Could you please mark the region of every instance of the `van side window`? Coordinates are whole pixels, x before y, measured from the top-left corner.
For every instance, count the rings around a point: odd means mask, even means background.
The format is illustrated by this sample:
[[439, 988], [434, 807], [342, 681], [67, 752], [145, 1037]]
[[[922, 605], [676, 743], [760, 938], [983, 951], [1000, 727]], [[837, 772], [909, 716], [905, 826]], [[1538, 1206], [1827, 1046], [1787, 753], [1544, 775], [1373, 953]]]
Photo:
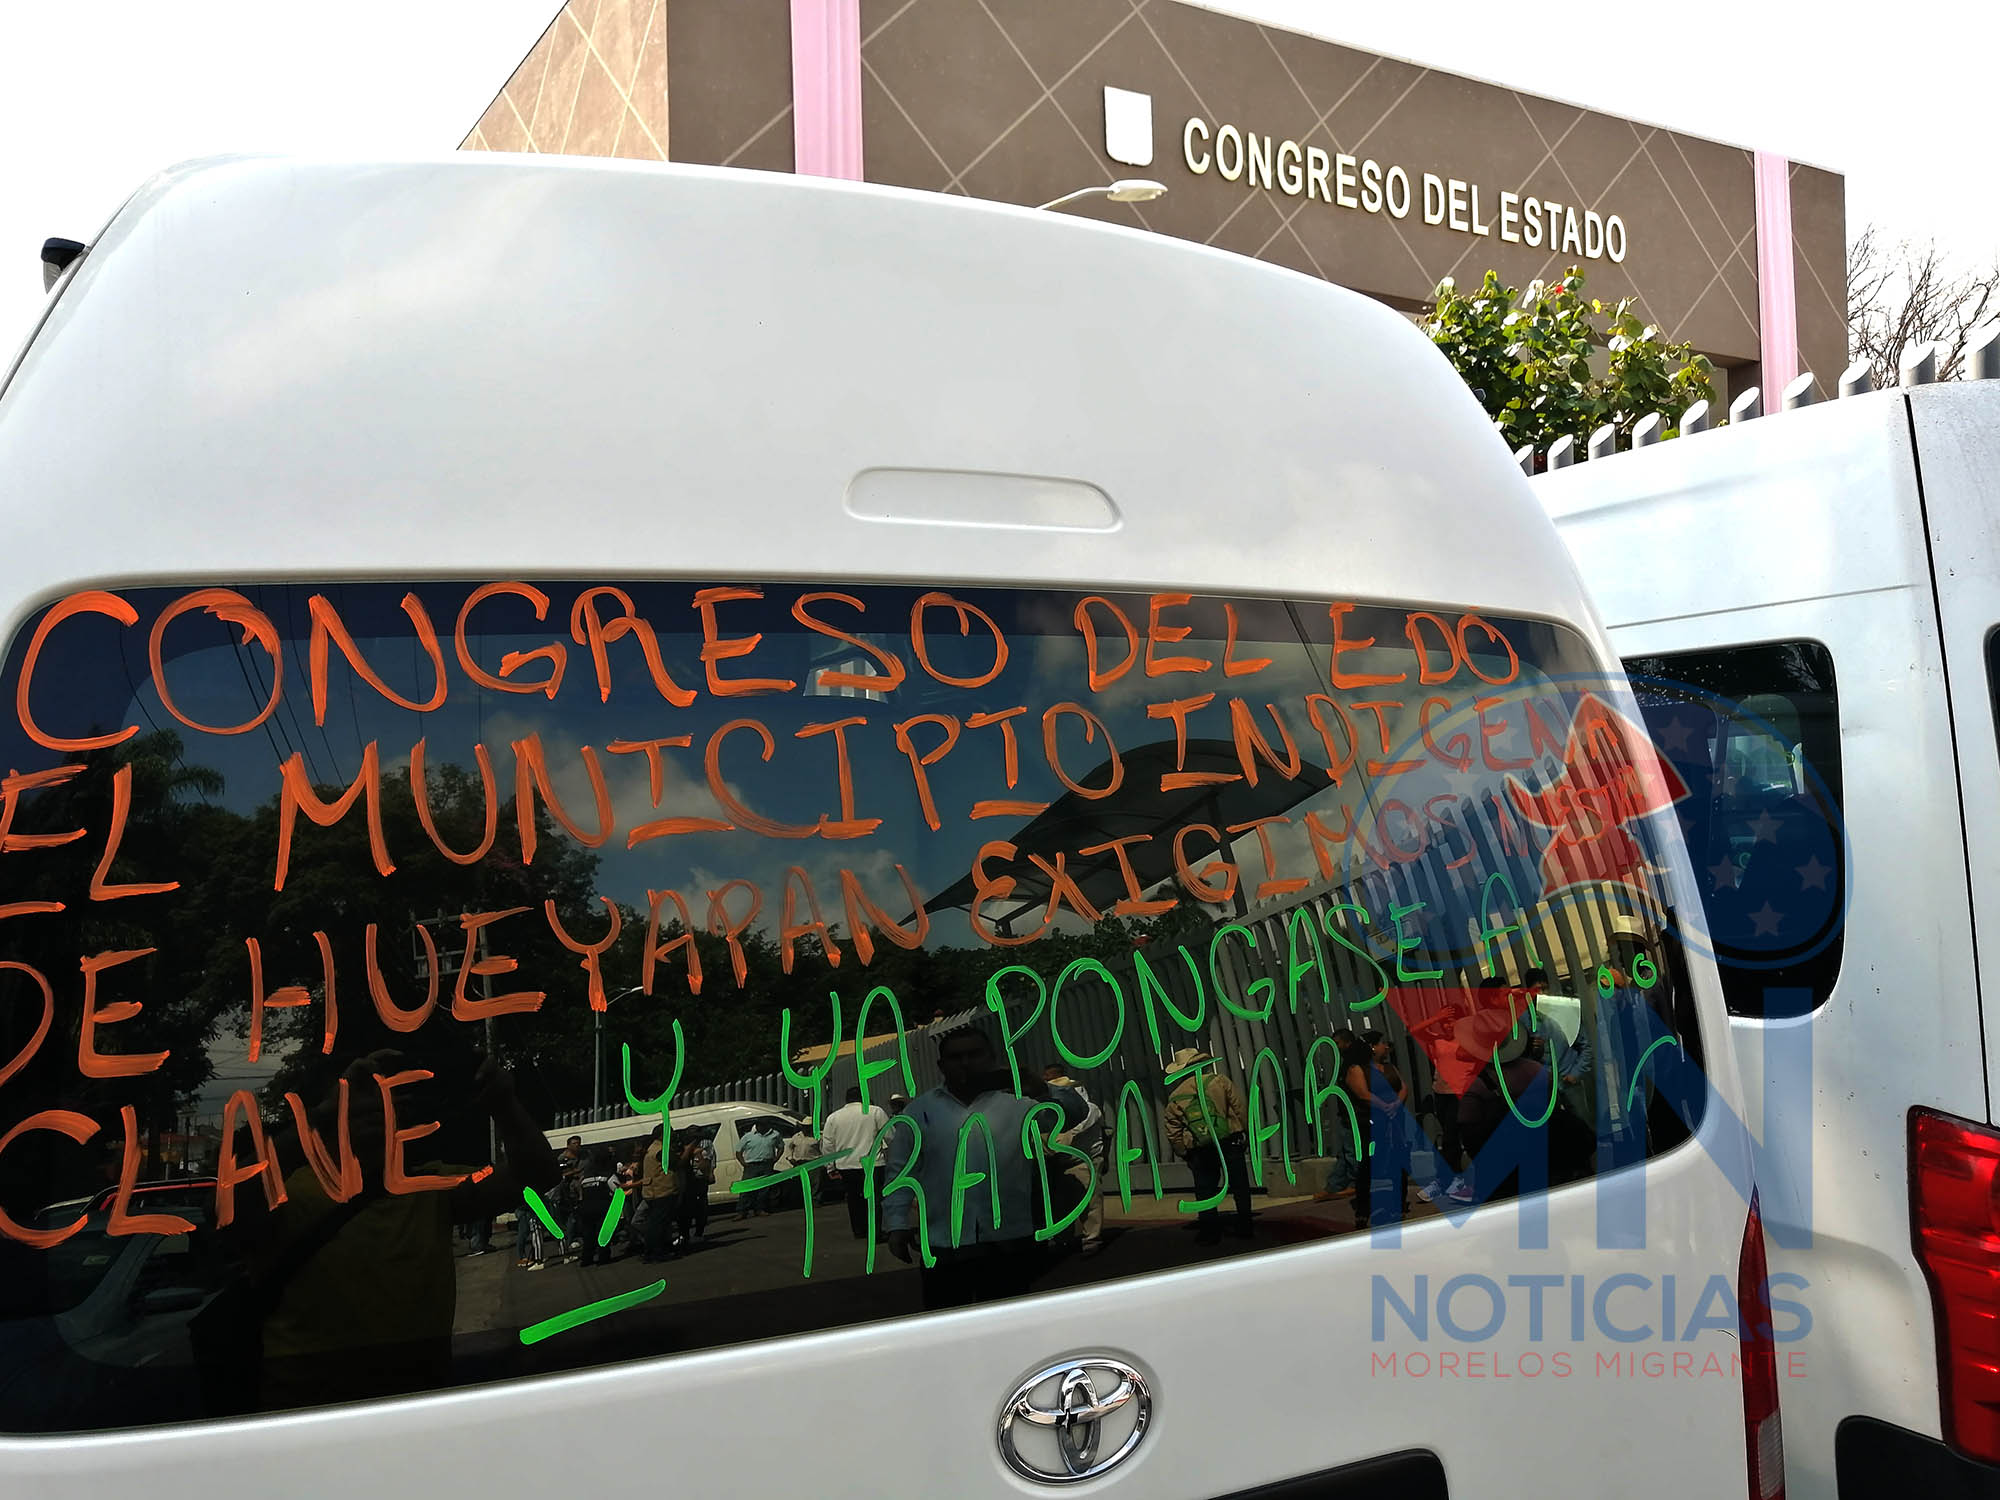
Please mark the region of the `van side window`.
[[[25, 621], [0, 670], [0, 1332], [22, 1361], [0, 1376], [0, 1433], [81, 1432], [389, 1398], [895, 1319], [1263, 1254], [1420, 1220], [1429, 1235], [1485, 1233], [1496, 1200], [1533, 1197], [1686, 1146], [1707, 1096], [1666, 818], [1675, 801], [1612, 668], [1565, 624], [1421, 604], [900, 584], [575, 579], [92, 588]], [[1796, 783], [1795, 745], [1721, 738], [1715, 762], [1746, 787]], [[1816, 701], [1799, 696], [1787, 724], [1810, 748]]]
[[1657, 750], [1677, 771], [1687, 790], [1679, 809], [1730, 1011], [1739, 1016], [1776, 1018], [1806, 1014], [1828, 999], [1840, 966], [1846, 898], [1838, 701], [1831, 653], [1817, 641], [1797, 640], [1626, 659], [1625, 665]]

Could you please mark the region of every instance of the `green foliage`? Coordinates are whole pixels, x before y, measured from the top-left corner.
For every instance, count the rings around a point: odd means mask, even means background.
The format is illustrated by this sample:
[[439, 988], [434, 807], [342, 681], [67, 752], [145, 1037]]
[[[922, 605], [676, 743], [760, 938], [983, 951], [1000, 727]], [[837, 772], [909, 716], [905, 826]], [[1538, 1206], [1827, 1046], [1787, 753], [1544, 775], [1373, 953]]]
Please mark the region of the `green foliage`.
[[[0, 1065], [27, 1054], [5, 1088], [10, 1122], [47, 1107], [80, 1110], [110, 1124], [106, 1139], [115, 1138], [119, 1107], [133, 1105], [153, 1137], [172, 1125], [175, 1102], [206, 1084], [214, 1071], [207, 1050], [222, 1022], [196, 984], [213, 954], [230, 897], [216, 867], [238, 820], [206, 803], [223, 789], [217, 772], [184, 763], [180, 738], [157, 731], [78, 758], [82, 770], [24, 801], [10, 834], [54, 841], [37, 850], [31, 876], [10, 874], [9, 899], [59, 899], [61, 910], [8, 921], [0, 956], [47, 977], [58, 998], [50, 1034], [39, 1048], [27, 1048], [43, 1009], [39, 990], [18, 966], [0, 974]], [[168, 1051], [162, 1066], [132, 1077], [79, 1076], [81, 956], [116, 952], [130, 956], [105, 970], [96, 989], [99, 1010], [136, 997], [145, 1003], [133, 1016], [99, 1032], [93, 1048], [105, 1053]], [[160, 895], [94, 901], [85, 896], [104, 848], [115, 776], [129, 773], [129, 814], [117, 855], [105, 876], [111, 886], [179, 879], [183, 886], [169, 917], [159, 916]]]
[[1709, 361], [1686, 343], [1666, 342], [1657, 327], [1642, 322], [1629, 296], [1612, 305], [1582, 296], [1583, 273], [1574, 267], [1556, 283], [1531, 282], [1524, 293], [1505, 285], [1489, 270], [1475, 293], [1463, 294], [1449, 278], [1440, 283], [1426, 331], [1478, 396], [1512, 449], [1531, 444], [1541, 450], [1567, 434], [1581, 443], [1607, 422], [1617, 427], [1620, 447], [1628, 446], [1633, 425], [1650, 413], [1661, 413], [1673, 437], [1680, 414], [1697, 400], [1714, 400]]

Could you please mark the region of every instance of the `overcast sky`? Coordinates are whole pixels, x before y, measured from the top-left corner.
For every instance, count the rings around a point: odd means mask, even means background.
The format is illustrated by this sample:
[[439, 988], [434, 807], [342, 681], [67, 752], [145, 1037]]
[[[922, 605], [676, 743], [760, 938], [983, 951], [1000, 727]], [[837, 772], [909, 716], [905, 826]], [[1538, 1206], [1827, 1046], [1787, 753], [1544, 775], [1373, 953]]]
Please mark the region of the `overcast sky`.
[[[88, 240], [151, 171], [193, 156], [232, 150], [363, 156], [420, 155], [452, 150], [555, 13], [560, 0], [346, 0], [334, 7], [274, 0], [101, 0], [86, 9], [20, 0], [5, 16], [0, 135], [0, 360], [26, 335], [42, 304], [37, 248], [51, 234]], [[1899, 235], [1935, 236], [1969, 259], [2000, 254], [2000, 205], [1984, 155], [1992, 138], [1989, 71], [2000, 45], [2000, 5], [1912, 0], [1849, 27], [1830, 20], [1842, 7], [1791, 3], [1691, 8], [1684, 20], [1669, 6], [1503, 7], [1452, 0], [1394, 6], [1323, 0], [1217, 0], [1214, 5], [1364, 47], [1726, 141], [1769, 149], [1847, 174], [1850, 228], [1877, 220]]]

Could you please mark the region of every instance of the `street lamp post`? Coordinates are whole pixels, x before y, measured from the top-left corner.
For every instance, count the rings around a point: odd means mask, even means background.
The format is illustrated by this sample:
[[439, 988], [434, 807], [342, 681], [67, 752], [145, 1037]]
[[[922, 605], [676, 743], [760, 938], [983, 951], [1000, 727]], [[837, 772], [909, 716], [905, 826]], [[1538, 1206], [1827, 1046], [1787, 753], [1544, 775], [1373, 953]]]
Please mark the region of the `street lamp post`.
[[1163, 196], [1168, 190], [1164, 184], [1145, 179], [1121, 179], [1108, 184], [1084, 188], [1065, 194], [1038, 206], [1042, 210], [1054, 210], [1078, 201], [1100, 196], [1116, 203], [1134, 203], [1150, 201]]
[[634, 986], [607, 998], [605, 1010], [594, 1012], [594, 1058], [592, 1119], [598, 1118], [603, 1107], [604, 1042], [605, 1018], [611, 1003], [645, 992], [642, 986]]

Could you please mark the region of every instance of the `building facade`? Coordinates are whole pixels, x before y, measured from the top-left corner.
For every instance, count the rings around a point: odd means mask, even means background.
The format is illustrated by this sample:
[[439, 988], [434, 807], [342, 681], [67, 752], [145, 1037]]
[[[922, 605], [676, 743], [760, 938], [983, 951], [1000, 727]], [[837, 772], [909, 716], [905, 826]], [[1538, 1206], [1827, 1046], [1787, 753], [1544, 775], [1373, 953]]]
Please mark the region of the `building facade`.
[[1169, 190], [1152, 203], [1083, 202], [1068, 210], [1198, 241], [1338, 282], [1408, 311], [1427, 307], [1442, 277], [1473, 283], [1490, 267], [1514, 287], [1581, 267], [1593, 296], [1635, 296], [1643, 317], [1715, 361], [1725, 395], [1761, 383], [1771, 399], [1796, 370], [1815, 371], [1824, 396], [1846, 361], [1844, 183], [1839, 174], [1243, 20], [1186, 0], [569, 0], [466, 138], [466, 148], [617, 156], [831, 175], [1028, 205], [1123, 176], [1153, 179]]

